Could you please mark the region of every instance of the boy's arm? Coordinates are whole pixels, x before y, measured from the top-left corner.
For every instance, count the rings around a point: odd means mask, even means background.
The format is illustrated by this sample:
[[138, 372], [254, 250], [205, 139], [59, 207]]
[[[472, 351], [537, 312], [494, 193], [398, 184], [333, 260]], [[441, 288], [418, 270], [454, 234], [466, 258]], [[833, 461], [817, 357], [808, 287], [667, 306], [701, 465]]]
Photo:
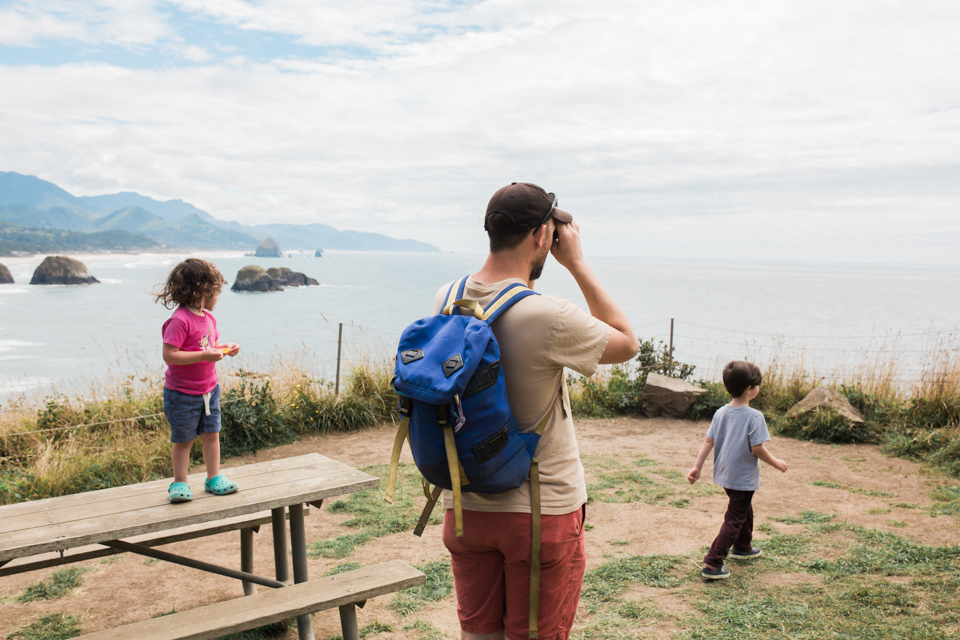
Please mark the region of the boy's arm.
[[782, 472], [786, 472], [788, 468], [786, 461], [773, 457], [763, 444], [759, 444], [751, 447], [752, 453], [759, 459]]
[[174, 345], [163, 343], [163, 359], [165, 363], [172, 365], [190, 365], [206, 361], [215, 362], [221, 360], [224, 356], [223, 350], [217, 349], [206, 349], [202, 351], [184, 351]]
[[714, 445], [714, 439], [707, 437], [702, 446], [694, 466], [687, 474], [687, 478], [690, 484], [694, 484], [700, 477], [702, 466]]

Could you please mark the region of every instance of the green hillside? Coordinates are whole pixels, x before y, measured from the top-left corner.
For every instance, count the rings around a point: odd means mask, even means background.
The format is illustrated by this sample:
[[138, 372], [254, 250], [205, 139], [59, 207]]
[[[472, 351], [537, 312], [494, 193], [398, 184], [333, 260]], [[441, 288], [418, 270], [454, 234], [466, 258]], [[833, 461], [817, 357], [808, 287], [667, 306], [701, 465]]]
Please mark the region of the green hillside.
[[86, 233], [57, 229], [41, 229], [0, 221], [0, 256], [8, 256], [18, 252], [37, 253], [70, 252], [123, 251], [134, 249], [160, 248], [159, 243], [141, 234], [120, 230], [112, 230], [90, 233]]

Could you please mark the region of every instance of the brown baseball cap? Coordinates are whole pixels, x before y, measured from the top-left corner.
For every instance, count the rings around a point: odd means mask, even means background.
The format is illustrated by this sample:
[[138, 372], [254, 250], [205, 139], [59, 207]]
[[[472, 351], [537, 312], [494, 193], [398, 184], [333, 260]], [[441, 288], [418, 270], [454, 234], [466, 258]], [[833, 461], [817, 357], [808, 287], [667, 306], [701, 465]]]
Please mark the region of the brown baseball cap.
[[555, 194], [547, 192], [535, 184], [515, 182], [498, 190], [489, 201], [485, 217], [484, 230], [502, 233], [520, 233], [537, 229], [551, 217], [561, 222], [567, 223], [572, 221], [571, 214], [557, 208], [557, 199]]

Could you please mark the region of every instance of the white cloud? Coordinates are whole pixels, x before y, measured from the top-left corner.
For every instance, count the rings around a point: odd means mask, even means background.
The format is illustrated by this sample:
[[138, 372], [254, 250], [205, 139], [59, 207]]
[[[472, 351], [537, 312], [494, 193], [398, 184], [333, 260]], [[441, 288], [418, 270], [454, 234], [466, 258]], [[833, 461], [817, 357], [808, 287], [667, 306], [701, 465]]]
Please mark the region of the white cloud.
[[[210, 63], [210, 48], [167, 34], [163, 45], [204, 66], [143, 70], [92, 63], [47, 67], [0, 67], [0, 83], [9, 89], [0, 105], [0, 167], [46, 178], [81, 196], [131, 189], [158, 198], [183, 198], [219, 217], [253, 223], [284, 219], [417, 237], [450, 250], [477, 250], [485, 245], [480, 218], [488, 196], [506, 181], [530, 179], [558, 193], [562, 204], [583, 220], [587, 247], [612, 254], [724, 255], [737, 249], [738, 232], [756, 254], [803, 257], [826, 255], [955, 262], [956, 224], [960, 154], [960, 43], [953, 33], [960, 6], [916, 3], [656, 2], [647, 3], [509, 2], [495, 0], [424, 16], [418, 3], [349, 4], [213, 2], [179, 2], [180, 7], [247, 30], [286, 34], [317, 45], [366, 47], [377, 57], [252, 62], [241, 47], [229, 61]], [[168, 26], [150, 21], [157, 9], [145, 3], [132, 19], [143, 43]]]

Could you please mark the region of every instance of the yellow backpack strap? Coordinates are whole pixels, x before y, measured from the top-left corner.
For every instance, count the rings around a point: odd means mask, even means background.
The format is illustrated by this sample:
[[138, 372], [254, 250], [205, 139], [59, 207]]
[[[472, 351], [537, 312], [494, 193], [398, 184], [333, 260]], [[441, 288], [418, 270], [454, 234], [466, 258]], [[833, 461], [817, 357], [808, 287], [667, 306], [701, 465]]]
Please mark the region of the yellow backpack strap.
[[401, 422], [396, 435], [391, 458], [388, 480], [384, 497], [385, 501], [392, 504], [393, 500], [398, 472], [399, 459], [402, 451], [404, 440], [408, 438], [409, 432], [409, 419], [411, 404], [412, 404], [409, 398], [401, 396], [400, 403]]
[[440, 406], [439, 421], [443, 433], [446, 452], [453, 495], [455, 523], [455, 537], [463, 537], [463, 523], [461, 493], [461, 467], [457, 453], [452, 426], [447, 418], [446, 407]]
[[534, 458], [531, 462], [530, 473], [532, 507], [531, 512], [531, 544], [530, 577], [529, 616], [528, 629], [528, 639], [537, 639], [541, 562], [540, 564], [541, 541], [541, 511], [538, 461]]
[[427, 501], [417, 525], [414, 531], [414, 535], [421, 536], [438, 499], [442, 492], [442, 487], [436, 487], [430, 488], [430, 484], [424, 478], [424, 488]]
[[457, 294], [461, 285], [466, 278], [462, 278], [454, 283], [449, 290], [443, 306], [443, 312], [445, 315], [449, 315], [448, 308], [452, 305], [457, 298]]
[[528, 291], [528, 288], [523, 286], [517, 286], [505, 293], [485, 310], [484, 310], [479, 319], [486, 320], [495, 313], [504, 305], [508, 303], [512, 298], [524, 292]]
[[445, 315], [452, 315], [455, 306], [463, 307], [472, 311], [474, 316], [479, 319], [483, 319], [484, 313], [482, 306], [477, 302], [473, 300], [461, 299], [462, 300], [457, 300], [445, 306], [442, 312]]

